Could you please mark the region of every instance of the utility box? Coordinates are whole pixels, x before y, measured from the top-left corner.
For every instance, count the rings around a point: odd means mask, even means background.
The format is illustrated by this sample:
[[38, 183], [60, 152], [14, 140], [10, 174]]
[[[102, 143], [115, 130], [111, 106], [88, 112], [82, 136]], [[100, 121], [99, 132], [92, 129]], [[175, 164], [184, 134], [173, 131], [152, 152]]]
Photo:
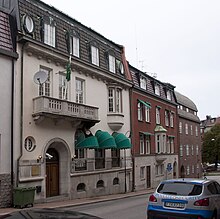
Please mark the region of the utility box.
[[22, 188], [16, 187], [18, 188], [14, 188], [13, 195], [13, 203], [14, 207], [25, 208], [23, 207], [33, 206], [35, 194], [36, 187]]

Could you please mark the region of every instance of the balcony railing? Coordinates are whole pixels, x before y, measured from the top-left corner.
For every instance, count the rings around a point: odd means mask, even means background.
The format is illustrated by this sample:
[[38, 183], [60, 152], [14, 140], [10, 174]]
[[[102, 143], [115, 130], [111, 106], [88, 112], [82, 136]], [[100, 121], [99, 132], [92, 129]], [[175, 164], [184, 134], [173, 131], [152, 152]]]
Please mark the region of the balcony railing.
[[44, 116], [56, 118], [59, 118], [60, 116], [75, 119], [81, 119], [92, 120], [96, 122], [98, 122], [98, 108], [96, 107], [88, 106], [86, 105], [68, 101], [54, 98], [45, 96], [40, 96], [33, 99], [33, 117], [34, 117], [36, 121], [40, 116]]

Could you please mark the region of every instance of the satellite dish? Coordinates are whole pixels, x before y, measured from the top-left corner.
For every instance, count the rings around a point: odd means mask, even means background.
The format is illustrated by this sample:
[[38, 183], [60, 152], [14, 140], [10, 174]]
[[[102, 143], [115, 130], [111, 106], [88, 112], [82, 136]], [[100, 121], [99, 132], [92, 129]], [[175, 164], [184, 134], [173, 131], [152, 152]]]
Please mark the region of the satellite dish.
[[42, 71], [37, 71], [39, 72], [35, 73], [34, 77], [34, 81], [35, 83], [40, 85], [44, 83], [45, 83], [48, 78], [48, 74], [46, 72]]

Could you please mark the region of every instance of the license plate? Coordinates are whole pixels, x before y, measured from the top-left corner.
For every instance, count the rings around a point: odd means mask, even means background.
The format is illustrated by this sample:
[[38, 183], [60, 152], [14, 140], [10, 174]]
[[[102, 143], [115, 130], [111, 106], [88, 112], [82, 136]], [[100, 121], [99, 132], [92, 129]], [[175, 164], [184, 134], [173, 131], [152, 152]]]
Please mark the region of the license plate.
[[179, 209], [184, 208], [185, 205], [183, 203], [173, 202], [165, 202], [164, 206], [165, 204], [165, 207], [176, 208], [181, 208]]

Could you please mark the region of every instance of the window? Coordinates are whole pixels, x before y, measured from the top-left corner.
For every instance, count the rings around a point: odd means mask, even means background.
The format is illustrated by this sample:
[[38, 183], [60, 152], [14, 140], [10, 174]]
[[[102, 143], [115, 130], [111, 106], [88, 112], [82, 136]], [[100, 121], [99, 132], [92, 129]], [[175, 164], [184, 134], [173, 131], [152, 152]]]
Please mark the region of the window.
[[166, 135], [162, 133], [157, 134], [155, 135], [156, 149], [156, 153], [164, 153], [166, 150]]
[[181, 135], [182, 131], [182, 122], [179, 122], [179, 132]]
[[186, 155], [189, 156], [189, 145], [186, 145]]
[[97, 47], [93, 46], [91, 46], [91, 60], [92, 64], [99, 66], [99, 49]]
[[168, 126], [169, 126], [169, 111], [167, 110], [165, 110], [165, 125]]
[[155, 94], [159, 96], [160, 96], [160, 88], [158, 84], [156, 84], [155, 87]]
[[187, 175], [191, 174], [190, 173], [190, 167], [191, 166], [187, 165], [186, 172]]
[[85, 189], [86, 187], [84, 183], [83, 183], [79, 183], [77, 186], [77, 192], [81, 192], [87, 190]]
[[156, 107], [156, 124], [160, 124], [160, 108], [158, 107]]
[[186, 122], [185, 127], [185, 134], [188, 135], [188, 124]]
[[155, 175], [160, 176], [158, 175], [163, 175], [164, 173], [164, 164], [160, 164], [162, 165], [156, 165], [155, 171]]
[[108, 92], [108, 111], [114, 113], [122, 113], [122, 90], [119, 88], [113, 87], [109, 87]]
[[180, 145], [180, 154], [181, 158], [183, 155], [183, 147], [184, 146]]
[[150, 108], [145, 106], [145, 120], [146, 122], [150, 122]]
[[76, 78], [76, 89], [75, 87], [76, 91], [76, 103], [84, 103], [84, 80], [83, 80]]
[[120, 150], [118, 149], [112, 149], [111, 151], [112, 163], [112, 167], [120, 167]]
[[119, 183], [119, 178], [117, 177], [116, 176], [113, 180], [113, 185], [118, 185]]
[[145, 177], [145, 167], [143, 166], [141, 167], [140, 168], [140, 179], [144, 179]]
[[79, 57], [79, 37], [75, 36], [71, 36], [70, 39], [70, 54], [72, 54], [74, 56]]
[[141, 121], [143, 120], [143, 106], [139, 101], [137, 105], [138, 109], [138, 120]]
[[34, 150], [36, 146], [35, 141], [32, 137], [27, 137], [25, 140], [24, 145], [25, 149], [29, 152], [33, 151]]
[[100, 188], [104, 187], [104, 181], [103, 180], [99, 180], [96, 185], [96, 188]]
[[171, 112], [170, 115], [170, 127], [174, 127], [174, 113]]
[[151, 148], [150, 139], [150, 135], [146, 135], [148, 136], [145, 136], [146, 140], [145, 143], [146, 141], [146, 154], [150, 154], [150, 146]]
[[146, 91], [147, 86], [147, 82], [145, 78], [141, 77], [140, 80], [140, 88], [145, 89]]
[[170, 100], [171, 100], [171, 91], [169, 89], [167, 92], [167, 99]]
[[193, 134], [193, 127], [194, 126], [190, 125], [190, 132], [192, 136]]
[[77, 159], [82, 158], [86, 158], [86, 150], [84, 149], [75, 149], [75, 158]]
[[186, 107], [186, 112], [189, 112], [189, 108]]
[[40, 67], [40, 71], [42, 71], [47, 72], [45, 73], [49, 76], [48, 77], [45, 83], [41, 84], [39, 87], [39, 95], [42, 96], [50, 96], [50, 82], [51, 78], [50, 80], [51, 70], [49, 69], [44, 67]]
[[62, 99], [67, 99], [68, 93], [68, 89], [67, 84], [66, 75], [65, 75], [62, 73], [60, 73], [59, 76], [59, 98]]
[[115, 73], [115, 57], [111, 55], [109, 55], [109, 71], [113, 73]]
[[170, 139], [171, 153], [174, 153], [174, 138], [172, 136]]
[[198, 128], [199, 127], [195, 126], [195, 133], [197, 137], [198, 135]]
[[44, 41], [45, 44], [55, 47], [55, 43], [56, 41], [55, 36], [56, 28], [56, 24], [52, 18], [50, 17], [45, 17], [44, 20], [43, 33], [44, 33], [43, 37]]
[[191, 148], [192, 152], [192, 155], [194, 155], [194, 146], [192, 144]]
[[140, 136], [140, 154], [144, 154], [145, 153], [144, 146], [145, 148], [144, 143], [144, 136], [142, 133]]
[[193, 164], [192, 166], [192, 174], [196, 173], [195, 172], [195, 169]]
[[105, 168], [105, 150], [103, 149], [95, 149], [95, 169], [100, 169]]
[[196, 155], [200, 154], [199, 153], [199, 148], [197, 144], [196, 146]]

